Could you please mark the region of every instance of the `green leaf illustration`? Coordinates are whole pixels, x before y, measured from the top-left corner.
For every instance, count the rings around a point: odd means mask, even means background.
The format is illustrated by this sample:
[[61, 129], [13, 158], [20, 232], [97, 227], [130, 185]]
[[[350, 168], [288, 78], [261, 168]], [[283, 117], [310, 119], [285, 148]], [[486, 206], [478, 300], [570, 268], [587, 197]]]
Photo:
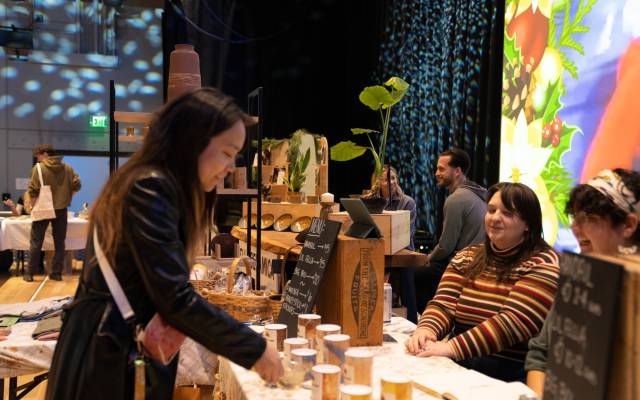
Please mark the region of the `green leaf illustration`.
[[571, 143], [573, 136], [580, 131], [578, 127], [564, 124], [561, 132], [559, 145], [555, 147], [544, 168], [540, 175], [543, 180], [548, 191], [551, 200], [554, 205], [555, 210], [560, 223], [565, 226], [569, 225], [568, 217], [565, 212], [565, 207], [569, 197], [570, 192], [575, 182], [567, 171], [561, 161], [562, 156], [568, 151], [570, 151]]
[[543, 108], [544, 112], [542, 118], [542, 122], [543, 126], [551, 122], [556, 117], [557, 113], [563, 106], [560, 101], [560, 97], [564, 92], [562, 83], [561, 82], [561, 78], [559, 78], [547, 88], [547, 96], [548, 100], [546, 106]]
[[505, 31], [504, 54], [508, 61], [512, 66], [516, 66], [520, 64], [522, 56], [520, 47], [516, 47], [515, 33], [511, 38]]

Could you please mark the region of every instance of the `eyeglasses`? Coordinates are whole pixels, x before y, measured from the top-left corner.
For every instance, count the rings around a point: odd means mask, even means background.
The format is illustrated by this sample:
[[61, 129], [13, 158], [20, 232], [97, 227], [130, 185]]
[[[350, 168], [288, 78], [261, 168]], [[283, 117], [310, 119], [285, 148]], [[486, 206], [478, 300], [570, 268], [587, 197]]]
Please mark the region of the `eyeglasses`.
[[586, 213], [581, 211], [572, 215], [569, 213], [569, 220], [570, 226], [576, 225], [577, 226], [582, 226], [586, 224], [592, 224], [600, 222], [600, 217], [596, 215]]

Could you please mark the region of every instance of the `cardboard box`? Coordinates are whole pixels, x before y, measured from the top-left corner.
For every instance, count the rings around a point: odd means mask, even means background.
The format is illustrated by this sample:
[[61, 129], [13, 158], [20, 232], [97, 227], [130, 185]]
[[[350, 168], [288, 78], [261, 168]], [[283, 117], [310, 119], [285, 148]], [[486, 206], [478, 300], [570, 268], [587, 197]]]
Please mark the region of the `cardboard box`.
[[[406, 210], [400, 210], [398, 211], [386, 211], [382, 214], [371, 214], [372, 218], [379, 228], [383, 236], [384, 242], [384, 255], [392, 255], [410, 245], [410, 211]], [[341, 233], [345, 232], [352, 222], [347, 212], [339, 212], [328, 215], [330, 220], [338, 221], [343, 223]]]
[[351, 336], [350, 346], [377, 346], [383, 344], [384, 270], [384, 244], [382, 239], [356, 239], [340, 235], [336, 243], [333, 255], [327, 268], [319, 290], [317, 302], [318, 312], [322, 317], [322, 322], [337, 324], [342, 327], [342, 332]]

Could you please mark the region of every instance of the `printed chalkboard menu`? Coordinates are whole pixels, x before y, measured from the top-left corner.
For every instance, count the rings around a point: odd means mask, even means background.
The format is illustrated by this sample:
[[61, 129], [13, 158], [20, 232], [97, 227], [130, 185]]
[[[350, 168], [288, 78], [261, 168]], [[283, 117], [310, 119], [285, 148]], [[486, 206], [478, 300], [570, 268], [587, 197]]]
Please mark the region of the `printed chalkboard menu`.
[[334, 245], [342, 224], [339, 222], [322, 219], [314, 218], [306, 236], [305, 241], [291, 280], [285, 290], [283, 304], [279, 315], [278, 322], [288, 324], [288, 337], [297, 336], [297, 315], [311, 312], [324, 274], [333, 250]]
[[623, 272], [623, 266], [599, 259], [565, 252], [561, 258], [561, 274], [553, 311], [550, 315], [551, 333], [547, 356], [547, 368], [544, 391], [544, 400], [577, 400], [604, 399], [605, 397], [615, 323], [617, 315]]

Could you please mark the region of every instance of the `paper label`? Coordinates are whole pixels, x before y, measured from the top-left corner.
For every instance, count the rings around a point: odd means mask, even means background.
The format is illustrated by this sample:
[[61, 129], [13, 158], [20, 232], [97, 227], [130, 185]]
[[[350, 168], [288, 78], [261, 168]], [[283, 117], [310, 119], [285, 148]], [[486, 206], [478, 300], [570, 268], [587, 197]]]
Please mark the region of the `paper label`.
[[306, 338], [306, 327], [302, 325], [298, 325], [298, 328], [297, 337], [302, 338]]
[[382, 392], [381, 395], [381, 400], [396, 400], [396, 397], [394, 393]]

